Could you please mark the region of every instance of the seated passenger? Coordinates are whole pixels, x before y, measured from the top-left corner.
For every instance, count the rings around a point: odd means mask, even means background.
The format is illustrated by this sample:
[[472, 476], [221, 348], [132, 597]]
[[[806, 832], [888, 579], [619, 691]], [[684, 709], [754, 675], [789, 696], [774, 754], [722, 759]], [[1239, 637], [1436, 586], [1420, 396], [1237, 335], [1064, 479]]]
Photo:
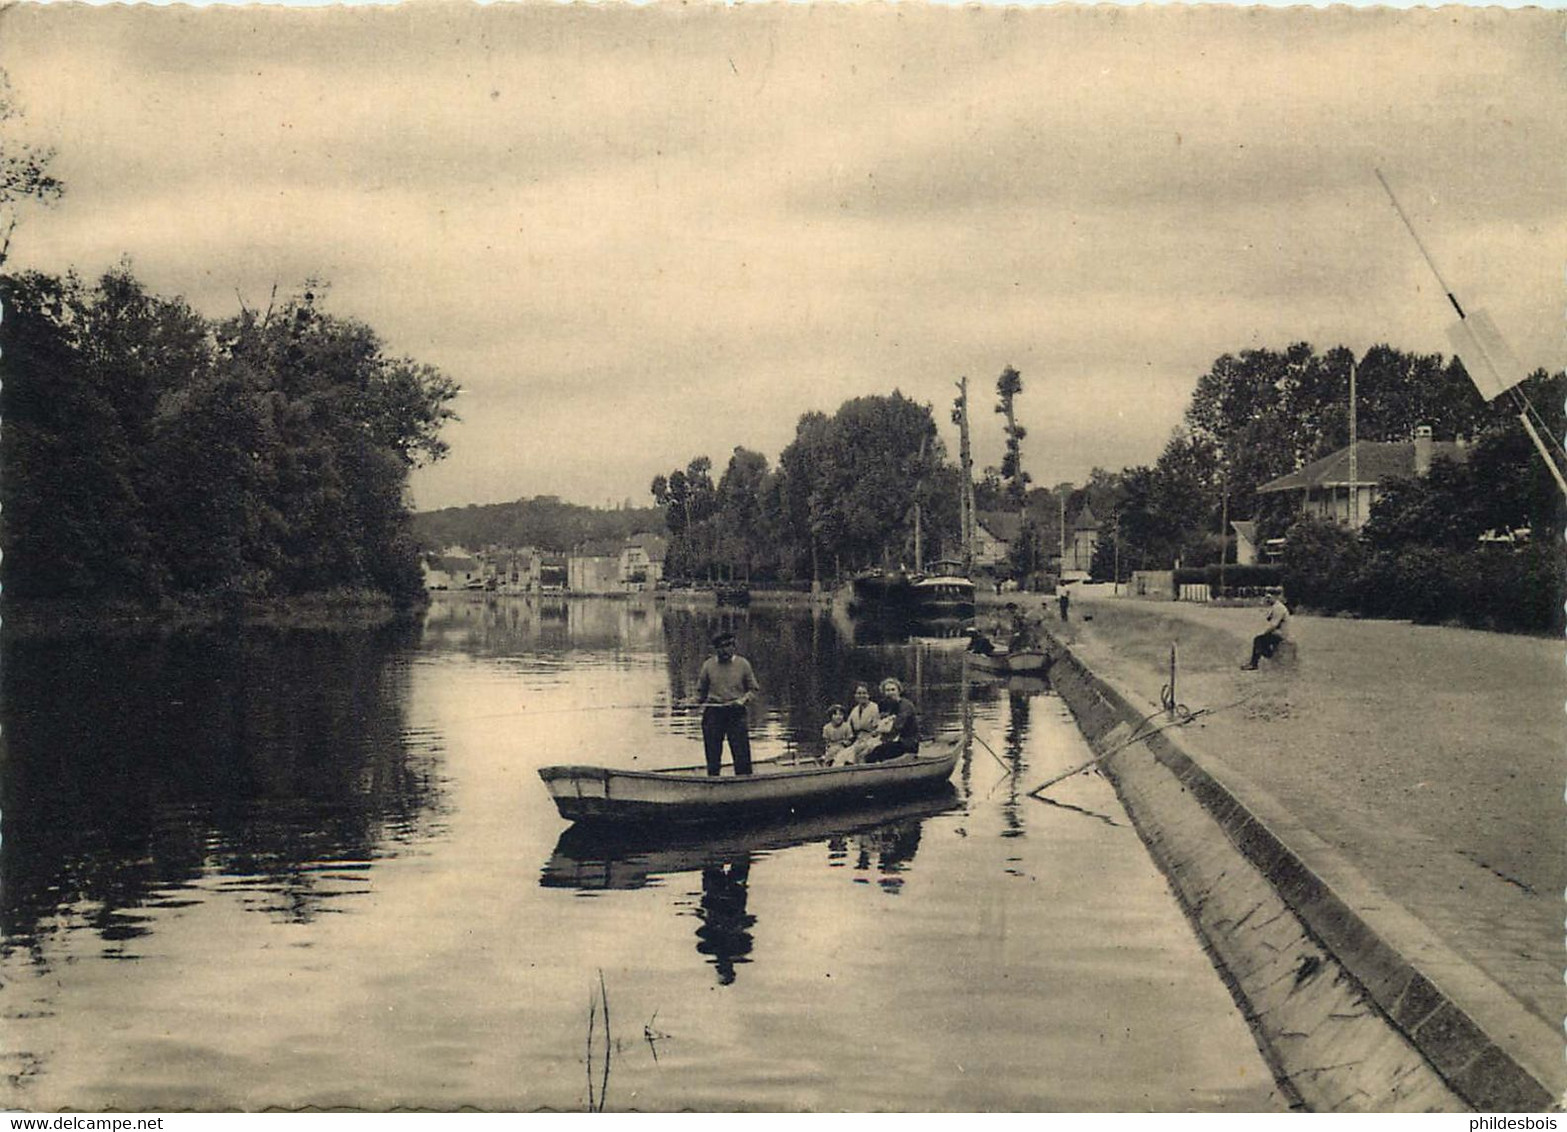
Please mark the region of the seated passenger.
[[915, 705], [903, 695], [901, 683], [897, 679], [889, 677], [882, 682], [881, 689], [885, 711], [882, 718], [883, 739], [865, 755], [863, 762], [872, 763], [894, 759], [906, 754], [918, 753], [919, 745], [919, 724]]
[[849, 710], [847, 720], [853, 732], [853, 741], [848, 750], [845, 762], [861, 762], [865, 753], [881, 742], [878, 730], [880, 716], [878, 707], [871, 698], [868, 685], [862, 683], [856, 685], [853, 696], [853, 704]]
[[824, 758], [830, 765], [842, 765], [849, 747], [854, 743], [854, 733], [852, 727], [847, 721], [843, 707], [839, 704], [832, 704], [829, 710], [829, 721], [823, 726], [822, 735], [824, 746]]
[[967, 651], [982, 656], [989, 656], [994, 654], [995, 650], [994, 644], [990, 638], [981, 632], [975, 627], [969, 627], [964, 631], [968, 638]]

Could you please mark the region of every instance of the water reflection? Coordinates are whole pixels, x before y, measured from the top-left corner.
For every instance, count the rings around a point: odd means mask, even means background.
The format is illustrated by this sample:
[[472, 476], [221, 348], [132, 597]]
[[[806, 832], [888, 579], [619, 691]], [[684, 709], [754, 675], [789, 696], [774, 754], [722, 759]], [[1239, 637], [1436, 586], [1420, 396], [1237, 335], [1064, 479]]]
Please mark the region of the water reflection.
[[1022, 837], [1025, 831], [1020, 805], [1023, 775], [1028, 766], [1024, 756], [1028, 735], [1032, 696], [1027, 692], [1008, 688], [1007, 693], [1008, 716], [1005, 734], [1004, 758], [1010, 769], [1010, 774], [1006, 781], [1006, 795], [1000, 808], [1005, 826], [1002, 837]]
[[[1225, 1091], [1251, 1044], [1134, 834], [1088, 814], [1118, 812], [1104, 780], [1075, 777], [1038, 806], [1017, 803], [1016, 791], [1089, 757], [1058, 700], [968, 679], [960, 641], [918, 636], [888, 644], [850, 641], [823, 610], [680, 608], [648, 602], [454, 594], [434, 601], [420, 639], [381, 634], [4, 643], [0, 697], [5, 747], [0, 783], [6, 1045], [0, 1063], [8, 1107], [41, 1110], [475, 1107], [507, 1111], [580, 1107], [586, 1061], [599, 1069], [588, 1106], [601, 1108], [612, 1062], [616, 1103], [654, 1110], [1000, 1110], [1188, 1106]], [[974, 727], [953, 790], [896, 804], [699, 834], [602, 837], [560, 823], [534, 772], [547, 762], [695, 763], [694, 717], [678, 705], [720, 624], [735, 628], [767, 691], [755, 720], [758, 746], [818, 745], [825, 705], [889, 674], [905, 680], [930, 737]], [[615, 1007], [613, 1038], [597, 1025], [584, 1058], [584, 981]], [[1235, 1041], [1215, 1046], [1206, 1036], [1229, 1018]], [[1203, 1043], [1168, 1043], [1170, 1033], [1204, 1033]]]
[[784, 817], [746, 828], [668, 830], [646, 829], [613, 830], [578, 824], [563, 831], [540, 876], [541, 887], [571, 889], [583, 894], [658, 886], [666, 878], [694, 872], [701, 873], [701, 889], [695, 914], [699, 920], [697, 951], [713, 963], [723, 986], [735, 981], [735, 965], [750, 962], [756, 918], [747, 911], [753, 864], [773, 852], [811, 844], [825, 844], [827, 866], [840, 869], [852, 856], [857, 883], [875, 883], [885, 892], [896, 896], [919, 847], [926, 819], [962, 808], [959, 794], [948, 784], [926, 797], [805, 817]]
[[749, 962], [753, 941], [749, 929], [756, 924], [756, 917], [747, 913], [748, 883], [752, 858], [747, 852], [729, 860], [710, 863], [702, 868], [702, 886], [700, 903], [696, 913], [702, 924], [696, 931], [698, 953], [712, 958], [720, 985], [729, 985], [735, 980], [735, 964]]
[[249, 910], [292, 922], [309, 922], [339, 898], [363, 891], [365, 870], [396, 843], [427, 834], [439, 816], [439, 788], [432, 769], [439, 746], [406, 729], [408, 629], [355, 634], [213, 634], [93, 640], [7, 640], [0, 664], [0, 700], [4, 747], [0, 786], [0, 921], [6, 953], [25, 947], [42, 963], [41, 938], [54, 931], [91, 930], [103, 941], [107, 957], [134, 958], [130, 943], [146, 935], [157, 911], [198, 903], [197, 878], [213, 876]]

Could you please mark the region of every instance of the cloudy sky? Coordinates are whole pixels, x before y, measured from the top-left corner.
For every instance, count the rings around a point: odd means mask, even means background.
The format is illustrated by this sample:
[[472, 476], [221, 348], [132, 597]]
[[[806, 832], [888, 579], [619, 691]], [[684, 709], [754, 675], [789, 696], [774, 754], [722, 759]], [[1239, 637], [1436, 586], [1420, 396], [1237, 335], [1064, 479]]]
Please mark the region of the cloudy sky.
[[705, 453], [721, 468], [737, 444], [777, 457], [801, 413], [896, 388], [935, 407], [944, 432], [955, 379], [970, 377], [980, 466], [1001, 459], [993, 381], [1009, 363], [1024, 374], [1025, 468], [1046, 484], [1156, 459], [1199, 376], [1218, 354], [1297, 341], [1447, 352], [1451, 311], [1374, 175], [1381, 168], [1461, 301], [1489, 312], [1527, 366], [1563, 364], [1567, 15], [1548, 11], [834, 7], [485, 7], [430, 5], [344, 10], [11, 7], [0, 13], [0, 59], [25, 114], [24, 136], [57, 149], [64, 201], [23, 215], [10, 266], [95, 273], [128, 255], [144, 280], [217, 316], [324, 277], [332, 310], [373, 324], [395, 352], [437, 365], [463, 386], [449, 459], [414, 476], [420, 509], [553, 493], [578, 502], [647, 501], [651, 477]]

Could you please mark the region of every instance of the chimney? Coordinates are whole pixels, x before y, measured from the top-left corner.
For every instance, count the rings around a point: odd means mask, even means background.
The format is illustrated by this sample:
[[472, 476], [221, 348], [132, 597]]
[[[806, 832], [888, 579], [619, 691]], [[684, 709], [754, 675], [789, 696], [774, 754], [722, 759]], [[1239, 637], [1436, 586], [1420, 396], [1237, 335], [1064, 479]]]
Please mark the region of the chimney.
[[1432, 428], [1426, 424], [1415, 427], [1413, 440], [1414, 456], [1414, 473], [1418, 476], [1425, 476], [1429, 471], [1431, 466], [1433, 445]]

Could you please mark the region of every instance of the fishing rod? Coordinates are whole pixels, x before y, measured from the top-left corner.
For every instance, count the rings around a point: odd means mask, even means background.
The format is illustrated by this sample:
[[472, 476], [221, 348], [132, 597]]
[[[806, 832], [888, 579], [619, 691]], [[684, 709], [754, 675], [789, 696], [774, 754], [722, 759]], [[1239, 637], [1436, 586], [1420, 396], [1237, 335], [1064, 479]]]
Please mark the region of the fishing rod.
[[1155, 716], [1165, 713], [1166, 708], [1162, 706], [1143, 718], [1133, 727], [1131, 735], [1114, 746], [1089, 760], [1049, 779], [1027, 792], [1026, 796], [1039, 798], [1045, 790], [1052, 786], [1098, 765], [1133, 744], [1144, 741], [1165, 730], [1186, 725], [1205, 715], [1212, 715], [1238, 706], [1260, 694], [1254, 691], [1230, 703], [1213, 708], [1200, 708], [1175, 717], [1162, 725], [1147, 731], [1142, 730]]

